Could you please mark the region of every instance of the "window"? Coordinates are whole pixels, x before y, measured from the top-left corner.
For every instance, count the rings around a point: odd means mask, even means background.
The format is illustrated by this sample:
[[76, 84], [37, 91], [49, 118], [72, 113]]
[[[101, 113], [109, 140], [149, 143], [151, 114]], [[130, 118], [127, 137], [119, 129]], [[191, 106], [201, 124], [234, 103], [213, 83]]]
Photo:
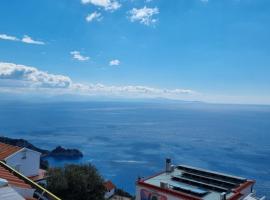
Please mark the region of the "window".
[[22, 153], [22, 159], [26, 159], [26, 150], [23, 150]]

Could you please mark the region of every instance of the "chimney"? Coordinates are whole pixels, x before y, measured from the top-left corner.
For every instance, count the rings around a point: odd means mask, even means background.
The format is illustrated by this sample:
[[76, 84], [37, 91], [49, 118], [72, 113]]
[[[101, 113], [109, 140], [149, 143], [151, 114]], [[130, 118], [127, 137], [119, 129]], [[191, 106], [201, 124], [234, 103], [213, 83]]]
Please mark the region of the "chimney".
[[172, 159], [168, 158], [166, 160], [166, 170], [165, 168], [166, 173], [170, 173], [171, 171], [171, 160]]
[[220, 200], [226, 200], [226, 192], [222, 192], [220, 195]]
[[168, 183], [160, 182], [160, 188], [167, 189], [168, 189]]

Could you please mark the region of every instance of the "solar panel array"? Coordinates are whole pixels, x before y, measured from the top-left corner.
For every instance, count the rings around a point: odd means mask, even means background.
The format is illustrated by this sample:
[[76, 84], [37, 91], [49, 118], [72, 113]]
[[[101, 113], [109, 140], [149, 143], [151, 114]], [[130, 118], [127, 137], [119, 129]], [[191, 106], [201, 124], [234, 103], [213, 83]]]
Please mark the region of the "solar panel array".
[[192, 195], [201, 196], [199, 197], [203, 196], [209, 192], [207, 191], [202, 189], [196, 188], [190, 186], [178, 184], [177, 183], [173, 183], [169, 185], [172, 189], [179, 191], [181, 191]]
[[172, 176], [172, 180], [188, 184], [207, 189], [219, 192], [228, 192], [237, 187], [242, 183], [246, 181], [246, 179], [241, 178], [213, 172], [190, 167], [181, 165], [177, 167], [177, 168], [182, 171], [182, 174], [178, 176]]

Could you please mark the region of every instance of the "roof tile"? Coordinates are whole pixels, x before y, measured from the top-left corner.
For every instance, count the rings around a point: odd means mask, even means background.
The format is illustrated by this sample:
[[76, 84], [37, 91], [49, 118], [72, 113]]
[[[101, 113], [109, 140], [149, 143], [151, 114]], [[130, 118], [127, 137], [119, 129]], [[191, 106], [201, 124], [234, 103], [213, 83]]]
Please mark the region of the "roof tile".
[[27, 189], [33, 188], [28, 184], [27, 184], [22, 180], [14, 175], [6, 169], [1, 166], [0, 167], [0, 178], [6, 179], [8, 181], [9, 185], [23, 188], [29, 188]]
[[106, 181], [104, 184], [104, 188], [105, 187], [107, 191], [109, 191], [116, 188], [114, 184], [110, 181]]
[[21, 147], [10, 145], [0, 142], [0, 160], [4, 160], [11, 155], [18, 151], [22, 149], [22, 147]]

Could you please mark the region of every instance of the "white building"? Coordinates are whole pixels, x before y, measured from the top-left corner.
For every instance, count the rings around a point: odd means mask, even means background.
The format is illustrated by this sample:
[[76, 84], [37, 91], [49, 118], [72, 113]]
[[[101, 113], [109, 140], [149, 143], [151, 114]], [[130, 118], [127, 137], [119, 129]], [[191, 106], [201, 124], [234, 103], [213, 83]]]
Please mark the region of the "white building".
[[0, 142], [0, 160], [4, 161], [7, 164], [19, 172], [28, 177], [38, 176], [40, 173], [40, 159], [41, 153], [36, 151], [31, 150], [27, 148], [24, 148], [6, 144]]
[[116, 188], [114, 184], [110, 181], [106, 181], [104, 184], [104, 186], [106, 190], [105, 195], [104, 194], [105, 199], [109, 199], [110, 198], [115, 194], [115, 190]]
[[253, 187], [256, 182], [245, 178], [233, 176], [216, 172], [183, 165], [173, 166], [170, 159], [166, 159], [166, 164], [165, 171], [145, 179], [138, 179], [136, 186], [136, 200], [262, 200], [265, 198], [257, 199]]

